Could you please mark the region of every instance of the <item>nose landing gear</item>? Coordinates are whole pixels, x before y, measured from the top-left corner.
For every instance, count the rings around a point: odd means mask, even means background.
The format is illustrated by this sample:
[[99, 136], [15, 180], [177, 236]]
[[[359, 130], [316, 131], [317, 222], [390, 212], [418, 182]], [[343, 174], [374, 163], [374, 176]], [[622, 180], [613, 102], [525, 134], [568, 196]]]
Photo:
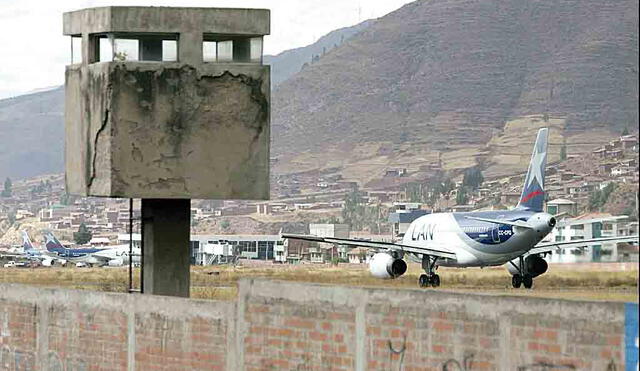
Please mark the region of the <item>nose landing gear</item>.
[[440, 287], [440, 279], [439, 275], [435, 273], [436, 268], [437, 270], [436, 262], [438, 258], [436, 257], [432, 258], [424, 254], [422, 261], [422, 268], [425, 270], [426, 274], [421, 274], [418, 281], [420, 287]]

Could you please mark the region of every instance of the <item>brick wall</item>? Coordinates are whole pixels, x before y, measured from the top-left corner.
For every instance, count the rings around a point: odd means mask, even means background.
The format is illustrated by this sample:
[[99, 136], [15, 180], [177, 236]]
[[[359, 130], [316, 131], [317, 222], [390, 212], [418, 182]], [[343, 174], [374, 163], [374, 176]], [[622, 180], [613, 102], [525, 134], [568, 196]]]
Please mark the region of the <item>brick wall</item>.
[[167, 297], [101, 293], [97, 292], [39, 288], [19, 285], [3, 284], [0, 288], [0, 370], [45, 370], [68, 371], [99, 370], [216, 370], [233, 369], [232, 365], [227, 365], [229, 344], [234, 338], [234, 319], [235, 303], [226, 302], [187, 300]]
[[354, 288], [250, 279], [241, 281], [237, 303], [40, 288], [17, 285], [0, 285], [0, 370], [219, 370], [552, 370], [559, 369], [594, 370], [624, 370], [625, 328], [625, 304], [586, 302], [449, 293], [438, 290], [399, 290]]
[[282, 369], [297, 370], [536, 370], [624, 370], [625, 323], [624, 304], [556, 300], [533, 298], [449, 293], [438, 290], [398, 290], [353, 288], [297, 283], [279, 283], [253, 279], [242, 281], [239, 296], [241, 302], [238, 313], [241, 333], [244, 340], [244, 358], [237, 361], [248, 370]]

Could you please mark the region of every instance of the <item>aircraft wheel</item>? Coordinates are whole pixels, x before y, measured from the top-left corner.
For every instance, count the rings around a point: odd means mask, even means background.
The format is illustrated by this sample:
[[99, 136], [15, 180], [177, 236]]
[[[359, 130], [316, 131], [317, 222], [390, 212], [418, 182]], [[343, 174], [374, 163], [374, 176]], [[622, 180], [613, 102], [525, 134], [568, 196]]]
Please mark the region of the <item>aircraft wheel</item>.
[[421, 274], [419, 278], [419, 286], [422, 287], [427, 287], [429, 284], [429, 280], [427, 275], [425, 274]]
[[431, 283], [432, 287], [439, 287], [440, 285], [440, 279], [439, 275], [435, 274], [431, 277]]
[[512, 284], [513, 288], [520, 288], [522, 283], [522, 277], [518, 274], [516, 274], [512, 276]]
[[526, 289], [531, 289], [533, 285], [533, 279], [531, 275], [526, 274], [523, 278], [523, 284]]

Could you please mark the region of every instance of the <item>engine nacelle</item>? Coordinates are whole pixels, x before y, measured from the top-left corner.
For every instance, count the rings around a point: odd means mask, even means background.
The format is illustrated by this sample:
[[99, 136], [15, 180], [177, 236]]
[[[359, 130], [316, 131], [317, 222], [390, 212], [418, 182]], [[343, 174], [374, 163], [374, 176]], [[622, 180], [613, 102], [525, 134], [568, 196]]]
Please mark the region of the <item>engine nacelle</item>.
[[45, 259], [41, 261], [41, 265], [45, 267], [50, 267], [54, 265], [55, 261], [52, 259]]
[[402, 259], [398, 259], [387, 253], [376, 253], [371, 257], [369, 264], [369, 270], [374, 277], [384, 279], [392, 279], [402, 276], [407, 270], [407, 263]]
[[[548, 263], [544, 259], [538, 255], [531, 255], [524, 259], [524, 272], [534, 277], [544, 274], [548, 268]], [[507, 264], [507, 268], [509, 272], [513, 275], [518, 274], [518, 269], [511, 264]], [[510, 262], [517, 266], [519, 265], [519, 259], [515, 259]]]
[[108, 265], [108, 266], [115, 267], [119, 267], [124, 265], [124, 263], [123, 259], [120, 258], [116, 258], [116, 259], [109, 260]]

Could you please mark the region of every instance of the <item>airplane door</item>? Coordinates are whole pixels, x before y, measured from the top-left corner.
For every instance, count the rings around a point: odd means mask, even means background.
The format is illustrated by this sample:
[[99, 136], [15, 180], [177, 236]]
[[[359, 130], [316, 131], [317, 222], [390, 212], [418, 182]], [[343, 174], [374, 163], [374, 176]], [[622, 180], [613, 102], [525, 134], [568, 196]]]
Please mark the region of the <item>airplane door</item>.
[[491, 233], [493, 242], [498, 243], [500, 242], [499, 233], [499, 227], [495, 227], [497, 228], [493, 228]]

